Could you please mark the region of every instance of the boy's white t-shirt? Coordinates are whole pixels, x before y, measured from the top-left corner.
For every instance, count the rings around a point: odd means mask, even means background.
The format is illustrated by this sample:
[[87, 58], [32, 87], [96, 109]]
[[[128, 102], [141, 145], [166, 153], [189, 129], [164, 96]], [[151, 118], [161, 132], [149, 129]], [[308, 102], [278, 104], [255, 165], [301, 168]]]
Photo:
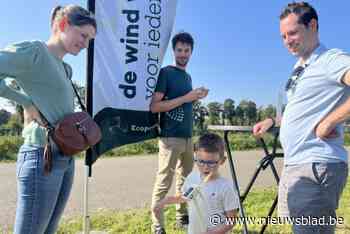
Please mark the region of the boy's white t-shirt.
[[189, 174], [184, 183], [182, 190], [184, 192], [188, 191], [191, 187], [193, 188], [192, 197], [188, 203], [189, 220], [188, 233], [191, 234], [199, 234], [211, 229], [219, 225], [225, 224], [225, 219], [226, 217], [224, 212], [236, 209], [239, 207], [238, 193], [233, 187], [232, 181], [222, 177], [217, 178], [201, 184], [202, 180], [198, 170], [194, 170]]

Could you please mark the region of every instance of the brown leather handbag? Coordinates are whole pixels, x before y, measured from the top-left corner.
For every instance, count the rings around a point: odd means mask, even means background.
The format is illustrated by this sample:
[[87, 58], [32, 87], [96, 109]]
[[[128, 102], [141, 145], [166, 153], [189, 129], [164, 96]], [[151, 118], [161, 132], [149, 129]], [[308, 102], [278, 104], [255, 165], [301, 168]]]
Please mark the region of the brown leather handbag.
[[52, 138], [59, 148], [62, 153], [67, 156], [74, 155], [86, 150], [90, 147], [93, 146], [99, 142], [101, 138], [101, 132], [98, 126], [90, 116], [87, 112], [76, 112], [66, 116], [60, 121], [58, 123], [53, 131]]
[[83, 111], [70, 114], [67, 115], [56, 124], [56, 126], [51, 125], [43, 115], [42, 116], [46, 123], [45, 127], [47, 131], [47, 143], [45, 147], [44, 154], [44, 167], [45, 173], [49, 173], [52, 168], [52, 163], [51, 140], [55, 142], [59, 149], [61, 153], [67, 156], [73, 156], [78, 153], [82, 152], [95, 145], [101, 140], [102, 136], [101, 131], [99, 127], [90, 115], [85, 111], [85, 107], [82, 102], [76, 89], [71, 81], [72, 86], [77, 97], [80, 105]]

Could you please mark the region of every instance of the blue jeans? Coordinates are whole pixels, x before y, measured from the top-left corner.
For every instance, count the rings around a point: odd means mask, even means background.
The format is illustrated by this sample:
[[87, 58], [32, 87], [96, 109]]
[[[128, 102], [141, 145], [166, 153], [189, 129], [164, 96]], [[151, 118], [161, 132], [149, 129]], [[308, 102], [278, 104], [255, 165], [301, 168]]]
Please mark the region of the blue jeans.
[[47, 175], [44, 174], [44, 164], [43, 155], [44, 149], [40, 147], [35, 147], [26, 145], [22, 145], [18, 153], [17, 166], [17, 202], [16, 217], [14, 231], [15, 234], [50, 234], [55, 232], [58, 227], [59, 220], [62, 215], [72, 187], [74, 175], [74, 158], [60, 155], [55, 145], [53, 148], [53, 166], [51, 172]]

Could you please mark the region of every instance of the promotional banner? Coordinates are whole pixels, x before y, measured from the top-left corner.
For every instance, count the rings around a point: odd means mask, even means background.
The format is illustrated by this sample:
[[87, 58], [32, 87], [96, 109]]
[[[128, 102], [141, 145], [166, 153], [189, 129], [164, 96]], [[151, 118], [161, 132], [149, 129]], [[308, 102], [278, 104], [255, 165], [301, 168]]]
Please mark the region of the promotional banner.
[[177, 0], [119, 0], [115, 1], [107, 0], [97, 0], [95, 4], [95, 14], [97, 22], [97, 34], [94, 45], [92, 96], [93, 117], [102, 129], [103, 139], [94, 149], [96, 153], [95, 157], [115, 147], [148, 139], [156, 137], [158, 129], [157, 118], [150, 111], [149, 105], [154, 91], [161, 66], [169, 41], [175, 18]]

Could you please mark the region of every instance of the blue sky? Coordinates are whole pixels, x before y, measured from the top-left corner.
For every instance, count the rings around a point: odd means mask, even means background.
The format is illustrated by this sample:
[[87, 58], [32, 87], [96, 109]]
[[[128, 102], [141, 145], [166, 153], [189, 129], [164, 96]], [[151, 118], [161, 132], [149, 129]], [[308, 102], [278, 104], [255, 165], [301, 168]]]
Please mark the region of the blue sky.
[[[192, 75], [194, 86], [205, 86], [211, 90], [205, 102], [214, 101], [222, 102], [227, 98], [232, 98], [238, 104], [243, 98], [255, 101], [258, 106], [270, 104], [276, 104], [278, 92], [284, 84], [290, 72], [295, 60], [283, 46], [279, 31], [279, 14], [281, 10], [289, 1], [276, 0], [272, 1], [245, 1], [223, 0], [212, 1], [206, 0], [197, 1], [193, 0], [178, 0], [177, 14], [174, 31], [184, 30], [192, 33], [195, 39], [195, 46], [191, 60], [188, 67], [188, 72]], [[36, 39], [47, 40], [49, 36], [49, 18], [51, 9], [58, 4], [65, 5], [71, 3], [86, 6], [86, 1], [78, 0], [49, 0], [39, 1], [17, 0], [1, 0], [0, 29], [0, 49], [13, 42]], [[321, 41], [329, 48], [337, 47], [349, 52], [350, 48], [349, 19], [350, 1], [343, 0], [327, 1], [308, 1], [315, 7], [319, 14], [320, 34]], [[83, 83], [85, 79], [86, 53], [81, 53], [78, 57], [66, 56], [65, 60], [73, 66], [74, 72], [74, 79]], [[163, 64], [163, 66], [173, 62], [171, 50], [169, 48]], [[0, 108], [5, 107], [4, 101], [0, 101]]]

